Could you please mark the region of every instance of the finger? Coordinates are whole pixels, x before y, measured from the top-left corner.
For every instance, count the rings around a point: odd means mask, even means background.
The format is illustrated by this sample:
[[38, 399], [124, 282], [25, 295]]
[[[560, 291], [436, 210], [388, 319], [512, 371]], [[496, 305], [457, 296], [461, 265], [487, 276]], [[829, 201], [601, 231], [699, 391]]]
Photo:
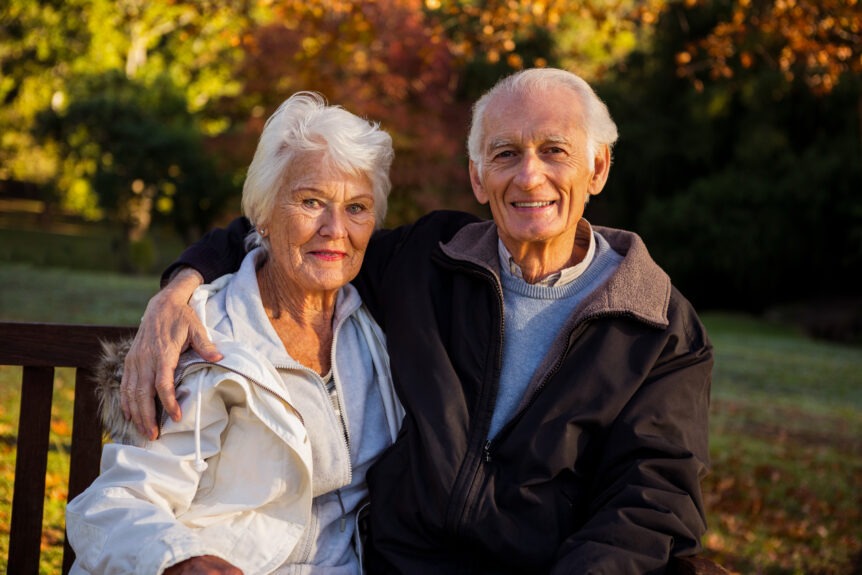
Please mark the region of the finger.
[[145, 436], [152, 440], [158, 436], [158, 427], [156, 423], [154, 396], [154, 391], [152, 387], [146, 385], [146, 381], [152, 380], [152, 376], [143, 378], [142, 384], [135, 389], [132, 404], [133, 421], [140, 432]]
[[209, 338], [208, 334], [200, 321], [196, 319], [189, 328], [189, 338], [191, 347], [205, 360], [214, 362], [222, 360], [223, 356]]
[[130, 418], [136, 428], [143, 436], [150, 437], [145, 421], [144, 416], [141, 411], [141, 403], [138, 399], [141, 393], [146, 393], [146, 389], [145, 384], [147, 372], [147, 362], [141, 363], [136, 360], [139, 356], [134, 344], [126, 359], [124, 370], [129, 372], [128, 377], [124, 377], [124, 382], [122, 386], [122, 392], [123, 399], [129, 412]]
[[140, 407], [138, 401], [139, 387], [136, 386], [129, 389], [129, 397], [128, 404], [132, 423], [142, 436], [149, 437], [147, 430], [143, 423], [143, 417], [140, 411]]
[[155, 389], [166, 413], [175, 421], [179, 421], [182, 416], [181, 408], [176, 400], [174, 380], [174, 368], [178, 362], [178, 357], [175, 358], [169, 354], [164, 357], [159, 363], [158, 370], [155, 379]]
[[131, 419], [131, 391], [137, 386], [137, 372], [136, 368], [127, 355], [124, 360], [124, 367], [121, 381], [120, 392], [121, 407], [125, 420], [128, 421]]

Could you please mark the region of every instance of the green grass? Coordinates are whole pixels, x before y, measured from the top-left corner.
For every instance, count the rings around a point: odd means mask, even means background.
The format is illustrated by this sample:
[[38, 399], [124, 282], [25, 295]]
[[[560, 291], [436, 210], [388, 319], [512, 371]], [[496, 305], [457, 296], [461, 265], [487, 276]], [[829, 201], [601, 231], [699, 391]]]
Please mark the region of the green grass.
[[[53, 222], [48, 230], [38, 226], [33, 220], [21, 214], [11, 214], [0, 212], [0, 264], [28, 263], [41, 267], [56, 267], [96, 271], [111, 271], [121, 269], [123, 262], [117, 231], [104, 225]], [[177, 236], [167, 229], [154, 227], [145, 241], [137, 245], [129, 257], [129, 263], [139, 270], [150, 273], [158, 273], [182, 250], [183, 244]]]
[[31, 321], [69, 323], [137, 325], [145, 309], [147, 301], [159, 289], [159, 279], [155, 276], [127, 276], [105, 272], [89, 272], [55, 268], [39, 268], [26, 264], [0, 264], [0, 318], [7, 321]]
[[[708, 554], [736, 573], [772, 575], [833, 575], [858, 573], [862, 545], [862, 349], [813, 341], [785, 327], [746, 316], [703, 314], [717, 352], [712, 394], [711, 441], [713, 471], [704, 484], [710, 530], [704, 541]], [[156, 277], [133, 278], [114, 274], [45, 269], [20, 264], [0, 264], [0, 320], [136, 324], [157, 284]], [[73, 392], [71, 373], [59, 369], [52, 411], [52, 450], [49, 460], [42, 573], [56, 573], [60, 565]], [[0, 571], [5, 570], [18, 412], [20, 370], [0, 366], [0, 500]]]
[[862, 352], [860, 348], [813, 341], [781, 326], [740, 316], [706, 314], [704, 318], [715, 346], [716, 358], [712, 395], [711, 438], [713, 472], [704, 485], [711, 529], [704, 543], [718, 560], [738, 573], [789, 574], [856, 574], [862, 554]]

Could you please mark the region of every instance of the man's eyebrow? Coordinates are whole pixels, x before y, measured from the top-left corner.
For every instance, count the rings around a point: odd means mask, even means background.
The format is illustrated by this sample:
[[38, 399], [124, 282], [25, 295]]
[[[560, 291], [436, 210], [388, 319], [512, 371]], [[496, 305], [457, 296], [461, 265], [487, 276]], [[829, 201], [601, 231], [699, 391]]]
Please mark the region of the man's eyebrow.
[[501, 139], [496, 139], [489, 142], [487, 149], [489, 150], [493, 150], [505, 147], [511, 146], [513, 143], [511, 139], [505, 138], [499, 138]]
[[[563, 144], [568, 145], [572, 141], [564, 135], [550, 134], [539, 139], [542, 144]], [[487, 150], [492, 151], [501, 148], [517, 145], [511, 138], [499, 138], [498, 139], [492, 140], [488, 143]]]

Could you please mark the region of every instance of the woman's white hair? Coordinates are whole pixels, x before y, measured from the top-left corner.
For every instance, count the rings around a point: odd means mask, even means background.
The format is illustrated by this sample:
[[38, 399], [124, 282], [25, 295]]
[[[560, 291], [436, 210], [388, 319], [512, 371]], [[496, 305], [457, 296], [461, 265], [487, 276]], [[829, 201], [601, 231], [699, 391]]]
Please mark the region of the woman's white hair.
[[587, 82], [574, 73], [564, 70], [552, 68], [533, 68], [520, 71], [502, 79], [479, 99], [473, 107], [472, 120], [467, 145], [470, 160], [476, 165], [478, 172], [482, 173], [482, 147], [484, 143], [484, 120], [489, 102], [497, 95], [506, 94], [510, 95], [519, 94], [540, 93], [552, 88], [559, 87], [571, 90], [578, 99], [584, 111], [584, 127], [587, 137], [587, 154], [593, 162], [600, 145], [607, 145], [610, 151], [618, 138], [617, 127], [610, 115], [607, 107]]
[[375, 220], [377, 228], [381, 226], [386, 215], [387, 201], [391, 188], [389, 172], [394, 155], [391, 136], [375, 123], [363, 119], [338, 106], [327, 105], [325, 98], [320, 93], [304, 91], [295, 94], [282, 103], [266, 122], [244, 183], [241, 208], [254, 227], [246, 240], [247, 247], [261, 246], [268, 251], [268, 241], [259, 234], [259, 226], [267, 224], [274, 208], [275, 199], [282, 188], [289, 168], [298, 155], [310, 152], [323, 152], [323, 163], [343, 173], [367, 177], [371, 183], [375, 202]]

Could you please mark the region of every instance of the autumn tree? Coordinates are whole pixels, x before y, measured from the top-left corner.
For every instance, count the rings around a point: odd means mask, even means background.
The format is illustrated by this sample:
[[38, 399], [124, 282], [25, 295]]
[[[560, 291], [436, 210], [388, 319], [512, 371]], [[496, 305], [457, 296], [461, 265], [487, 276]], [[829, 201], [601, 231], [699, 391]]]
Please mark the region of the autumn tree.
[[[622, 129], [617, 157], [603, 202], [614, 203], [621, 223], [646, 235], [655, 254], [689, 295], [702, 305], [760, 310], [782, 302], [849, 295], [847, 278], [862, 261], [862, 204], [857, 191], [862, 185], [862, 170], [858, 103], [862, 87], [853, 59], [837, 46], [816, 51], [837, 56], [833, 62], [811, 67], [811, 44], [802, 52], [779, 9], [792, 4], [730, 2], [674, 2], [661, 14], [650, 49], [636, 51], [603, 90]], [[796, 12], [798, 32], [815, 41], [822, 12], [813, 10]], [[855, 42], [851, 14], [844, 13], [847, 30], [832, 30], [834, 36]]]
[[475, 97], [488, 88], [501, 76], [528, 67], [560, 66], [575, 71], [590, 81], [600, 80], [611, 69], [650, 37], [652, 27], [666, 4], [666, 0], [584, 0], [577, 2], [562, 0], [488, 0], [481, 2], [469, 0], [427, 0], [426, 11], [437, 19], [444, 34], [449, 38], [453, 55], [468, 65], [464, 80], [466, 97]]
[[[770, 68], [780, 73], [789, 86], [796, 78], [802, 80], [816, 94], [830, 93], [844, 75], [862, 75], [862, 5], [856, 0], [741, 0], [723, 3], [721, 15], [713, 30], [705, 37], [693, 40], [677, 56], [680, 73], [702, 84], [705, 75], [712, 80], [730, 79], [758, 68]], [[705, 0], [689, 0], [694, 7]]]
[[455, 99], [459, 74], [447, 40], [423, 12], [420, 0], [394, 0], [339, 2], [320, 0], [297, 0], [274, 4], [270, 18], [253, 31], [239, 76], [246, 87], [236, 100], [252, 113], [244, 133], [227, 134], [221, 139], [233, 142], [227, 147], [242, 148], [249, 158], [264, 119], [290, 94], [299, 90], [318, 90], [331, 102], [380, 123], [393, 137], [397, 155], [392, 172], [394, 187], [390, 203], [390, 224], [410, 221], [423, 212], [443, 205], [468, 207], [470, 199], [464, 157], [468, 105]]
[[[129, 241], [141, 240], [154, 213], [173, 214], [177, 205], [176, 178], [163, 176], [175, 172], [180, 164], [187, 180], [194, 165], [213, 174], [211, 162], [200, 161], [201, 136], [219, 133], [229, 127], [229, 118], [211, 103], [238, 92], [241, 86], [232, 73], [242, 54], [242, 34], [252, 18], [250, 3], [243, 0], [148, 2], [141, 0], [71, 0], [65, 3], [12, 0], [3, 9], [0, 59], [3, 72], [0, 95], [5, 104], [0, 120], [4, 133], [0, 148], [3, 165], [0, 178], [37, 182], [52, 193], [44, 199], [92, 220], [108, 215], [122, 226]], [[193, 196], [199, 200], [188, 206], [194, 215], [180, 217], [176, 223], [193, 224], [200, 230], [207, 227], [218, 207], [221, 186], [182, 188], [184, 201]], [[184, 144], [198, 160], [181, 159]]]

